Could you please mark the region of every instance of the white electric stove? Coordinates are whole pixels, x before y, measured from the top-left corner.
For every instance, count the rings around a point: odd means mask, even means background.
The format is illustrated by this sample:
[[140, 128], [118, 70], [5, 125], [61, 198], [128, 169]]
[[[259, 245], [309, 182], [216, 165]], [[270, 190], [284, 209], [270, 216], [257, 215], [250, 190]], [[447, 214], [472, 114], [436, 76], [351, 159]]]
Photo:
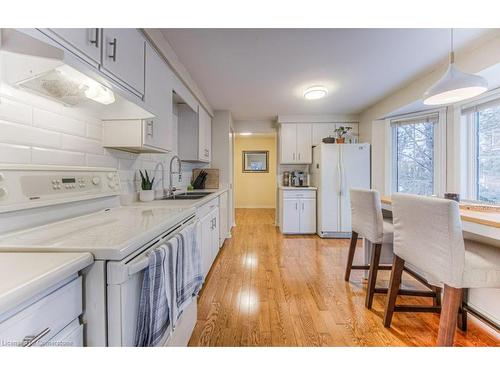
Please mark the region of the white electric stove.
[[[85, 308], [84, 314], [86, 346], [132, 346], [135, 329], [135, 320], [143, 272], [147, 264], [147, 251], [156, 244], [196, 221], [194, 209], [160, 207], [156, 206], [120, 206], [119, 197], [121, 191], [118, 173], [115, 169], [72, 167], [0, 165], [0, 252], [88, 252], [93, 254], [95, 260], [84, 276]], [[193, 307], [185, 312], [189, 323], [186, 332], [172, 344], [184, 345], [189, 338], [188, 332], [196, 319], [196, 302]]]

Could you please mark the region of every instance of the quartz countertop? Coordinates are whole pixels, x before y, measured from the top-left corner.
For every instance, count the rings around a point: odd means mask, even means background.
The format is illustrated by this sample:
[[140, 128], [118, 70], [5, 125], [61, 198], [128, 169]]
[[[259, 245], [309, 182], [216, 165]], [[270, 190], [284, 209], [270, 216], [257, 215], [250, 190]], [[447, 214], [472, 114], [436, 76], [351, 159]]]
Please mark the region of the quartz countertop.
[[[224, 187], [217, 189], [205, 189], [193, 190], [189, 193], [201, 192], [199, 193], [207, 193], [205, 192], [212, 193], [200, 199], [193, 199], [171, 200], [159, 199], [149, 202], [142, 202], [138, 201], [131, 204], [131, 206], [137, 206], [141, 207], [150, 206], [158, 206], [162, 207], [175, 208], [196, 209], [211, 201], [213, 199], [228, 191], [228, 188]], [[186, 191], [177, 191], [176, 194], [180, 194]]]
[[84, 268], [93, 263], [93, 256], [89, 253], [0, 253], [0, 315], [11, 309], [16, 307], [61, 281]]
[[89, 252], [93, 254], [95, 259], [114, 260], [121, 260], [164, 232], [195, 213], [195, 209], [188, 207], [184, 207], [160, 205], [132, 205], [116, 207], [99, 211], [94, 213], [56, 222], [11, 234], [0, 236], [0, 252], [9, 252], [13, 251], [26, 252]]

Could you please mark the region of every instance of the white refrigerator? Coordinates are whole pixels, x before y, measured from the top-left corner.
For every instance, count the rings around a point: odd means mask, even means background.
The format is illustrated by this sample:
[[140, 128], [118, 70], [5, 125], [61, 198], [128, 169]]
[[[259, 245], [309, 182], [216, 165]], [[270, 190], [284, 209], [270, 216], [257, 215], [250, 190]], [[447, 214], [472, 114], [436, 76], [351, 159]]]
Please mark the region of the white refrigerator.
[[351, 214], [349, 188], [370, 188], [371, 173], [370, 145], [366, 143], [354, 144], [323, 144], [313, 147], [313, 160], [311, 178], [311, 184], [317, 188], [317, 234], [321, 237], [348, 238], [351, 233]]

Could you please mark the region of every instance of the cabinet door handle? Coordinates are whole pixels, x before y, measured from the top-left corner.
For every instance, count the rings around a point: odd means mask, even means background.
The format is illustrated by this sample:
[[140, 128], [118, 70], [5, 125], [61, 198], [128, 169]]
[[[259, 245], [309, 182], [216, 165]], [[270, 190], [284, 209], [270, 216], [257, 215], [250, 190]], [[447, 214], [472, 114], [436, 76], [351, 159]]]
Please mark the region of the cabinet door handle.
[[301, 153], [298, 153], [298, 160], [301, 160]]
[[95, 40], [90, 39], [90, 44], [94, 44], [96, 48], [99, 48], [99, 28], [95, 28]]
[[293, 153], [293, 160], [295, 160], [295, 153]]
[[47, 327], [35, 336], [26, 336], [23, 340], [22, 346], [25, 347], [30, 347], [32, 346], [38, 341], [45, 336], [50, 332], [50, 328], [48, 327]]
[[298, 209], [298, 202], [296, 202], [295, 207], [297, 211]]
[[302, 211], [304, 211], [305, 205], [304, 207], [304, 203], [302, 203]]
[[116, 55], [117, 43], [117, 39], [115, 38], [114, 37], [112, 42], [109, 42], [109, 45], [113, 47], [112, 50], [112, 54], [107, 56], [110, 58], [115, 62], [116, 60]]
[[147, 127], [147, 135], [153, 137], [154, 135], [154, 121], [152, 120], [148, 120], [146, 121]]

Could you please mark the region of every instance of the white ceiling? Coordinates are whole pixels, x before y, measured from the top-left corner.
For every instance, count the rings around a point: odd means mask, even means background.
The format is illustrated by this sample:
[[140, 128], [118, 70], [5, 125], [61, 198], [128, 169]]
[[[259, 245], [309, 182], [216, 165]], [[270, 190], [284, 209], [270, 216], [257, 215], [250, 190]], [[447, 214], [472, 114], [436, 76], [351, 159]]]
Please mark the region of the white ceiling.
[[[214, 109], [231, 110], [235, 119], [268, 119], [280, 114], [358, 113], [400, 87], [447, 56], [449, 49], [449, 29], [162, 29], [163, 33]], [[457, 49], [486, 33], [489, 29], [455, 29], [455, 45]], [[326, 86], [330, 92], [326, 98], [315, 101], [306, 101], [301, 94], [305, 88], [318, 84]]]

